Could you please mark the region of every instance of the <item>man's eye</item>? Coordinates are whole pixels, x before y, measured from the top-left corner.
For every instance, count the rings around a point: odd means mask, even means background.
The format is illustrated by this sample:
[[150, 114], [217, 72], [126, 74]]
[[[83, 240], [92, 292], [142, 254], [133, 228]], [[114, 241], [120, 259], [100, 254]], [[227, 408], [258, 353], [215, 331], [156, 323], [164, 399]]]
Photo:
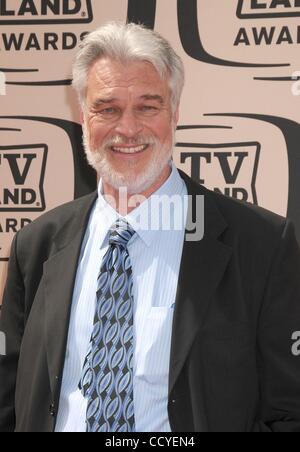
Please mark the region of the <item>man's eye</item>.
[[156, 113], [158, 110], [158, 108], [153, 106], [142, 106], [140, 110], [145, 113]]
[[117, 109], [112, 107], [110, 108], [106, 108], [100, 111], [101, 114], [108, 115], [112, 115], [117, 113]]

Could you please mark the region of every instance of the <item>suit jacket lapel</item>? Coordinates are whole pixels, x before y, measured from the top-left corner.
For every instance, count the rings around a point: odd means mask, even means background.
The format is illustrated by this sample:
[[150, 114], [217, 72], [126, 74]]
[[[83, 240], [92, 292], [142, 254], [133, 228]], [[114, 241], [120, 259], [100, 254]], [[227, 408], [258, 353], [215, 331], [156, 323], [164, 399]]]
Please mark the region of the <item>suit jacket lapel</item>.
[[232, 251], [230, 247], [218, 240], [219, 236], [227, 227], [225, 220], [212, 199], [208, 191], [193, 182], [180, 172], [182, 177], [185, 181], [188, 189], [188, 194], [193, 196], [200, 195], [205, 195], [205, 232], [204, 237], [201, 241], [195, 242], [185, 241], [183, 249], [173, 323], [169, 383], [169, 390], [170, 394], [183, 367], [196, 335], [201, 326], [212, 295], [218, 286], [229, 261]]
[[47, 357], [52, 393], [54, 397], [58, 396], [57, 391], [58, 390], [59, 378], [62, 374], [68, 334], [68, 328], [72, 301], [73, 291], [77, 270], [77, 266], [83, 240], [90, 215], [90, 212], [96, 198], [96, 192], [85, 198], [82, 206], [78, 208], [74, 216], [59, 232], [55, 240], [56, 252], [44, 265], [45, 295], [46, 337]]

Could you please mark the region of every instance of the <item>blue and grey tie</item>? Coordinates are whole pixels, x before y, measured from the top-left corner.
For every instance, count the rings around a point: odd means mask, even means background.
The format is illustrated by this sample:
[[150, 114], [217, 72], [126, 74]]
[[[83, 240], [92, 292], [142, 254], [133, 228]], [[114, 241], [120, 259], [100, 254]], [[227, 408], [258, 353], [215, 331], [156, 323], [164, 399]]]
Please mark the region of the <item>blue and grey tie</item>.
[[135, 428], [133, 397], [133, 292], [132, 270], [127, 245], [135, 232], [125, 220], [120, 219], [110, 228], [109, 247], [104, 257], [98, 279], [97, 302], [94, 325], [89, 348], [83, 367], [82, 377], [79, 386], [84, 396], [88, 401], [86, 421], [87, 421], [87, 432], [133, 432]]

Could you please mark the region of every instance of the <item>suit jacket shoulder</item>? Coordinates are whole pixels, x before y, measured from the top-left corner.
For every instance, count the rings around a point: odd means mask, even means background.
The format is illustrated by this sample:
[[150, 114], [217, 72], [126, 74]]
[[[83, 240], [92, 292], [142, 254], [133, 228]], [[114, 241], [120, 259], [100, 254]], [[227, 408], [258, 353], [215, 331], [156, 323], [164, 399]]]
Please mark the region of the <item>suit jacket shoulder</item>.
[[[223, 224], [223, 229], [227, 234], [229, 240], [235, 238], [235, 244], [239, 241], [254, 242], [264, 244], [264, 248], [270, 244], [278, 241], [282, 234], [287, 222], [286, 218], [259, 206], [238, 200], [210, 190], [194, 181], [180, 170], [181, 175], [187, 186], [189, 194], [199, 194], [204, 196], [205, 204], [205, 234], [212, 235], [216, 235], [216, 229], [218, 224]], [[223, 237], [226, 243], [226, 233]]]
[[32, 256], [38, 256], [41, 258], [47, 259], [56, 239], [65, 235], [66, 240], [76, 233], [81, 228], [85, 226], [89, 216], [89, 212], [92, 208], [97, 195], [96, 192], [90, 194], [60, 206], [44, 214], [18, 232], [17, 237], [17, 251], [18, 259], [22, 260], [23, 258], [27, 259], [27, 252]]
[[94, 192], [75, 200], [59, 206], [42, 215], [31, 223], [18, 232], [20, 241], [27, 240], [34, 236], [36, 240], [40, 237], [54, 238], [60, 231], [72, 222], [75, 218], [77, 219], [81, 216], [83, 211], [92, 207], [93, 201], [95, 201], [97, 196], [96, 192]]

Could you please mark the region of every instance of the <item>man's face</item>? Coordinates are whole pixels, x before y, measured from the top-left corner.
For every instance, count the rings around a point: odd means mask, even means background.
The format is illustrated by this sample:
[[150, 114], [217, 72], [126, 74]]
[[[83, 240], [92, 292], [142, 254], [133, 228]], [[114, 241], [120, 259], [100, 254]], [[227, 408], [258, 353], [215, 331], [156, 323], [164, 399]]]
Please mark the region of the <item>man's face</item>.
[[106, 59], [101, 59], [94, 63], [89, 72], [84, 126], [84, 137], [86, 150], [89, 161], [95, 168], [105, 182], [116, 188], [127, 187], [129, 193], [140, 193], [155, 184], [167, 168], [173, 151], [175, 129], [179, 114], [173, 112], [171, 106], [171, 95], [168, 80], [162, 80], [154, 67], [146, 62], [134, 62], [126, 66], [118, 62]]

